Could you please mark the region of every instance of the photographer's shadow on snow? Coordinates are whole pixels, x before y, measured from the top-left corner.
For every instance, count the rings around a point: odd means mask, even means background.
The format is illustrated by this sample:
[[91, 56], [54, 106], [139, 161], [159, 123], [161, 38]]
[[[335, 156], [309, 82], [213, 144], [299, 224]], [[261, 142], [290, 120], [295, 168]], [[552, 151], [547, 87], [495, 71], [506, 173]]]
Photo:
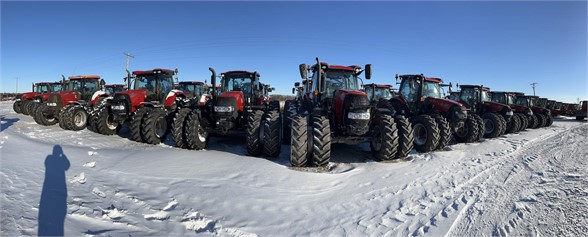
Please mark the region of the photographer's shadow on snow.
[[38, 236], [64, 236], [64, 223], [67, 210], [67, 194], [66, 177], [65, 172], [70, 168], [70, 163], [59, 144], [53, 147], [53, 153], [48, 155], [45, 160], [45, 175], [39, 207], [38, 224]]
[[6, 129], [11, 126], [16, 122], [19, 121], [19, 118], [8, 118], [8, 119], [3, 116], [1, 116], [0, 119], [0, 132], [4, 131]]

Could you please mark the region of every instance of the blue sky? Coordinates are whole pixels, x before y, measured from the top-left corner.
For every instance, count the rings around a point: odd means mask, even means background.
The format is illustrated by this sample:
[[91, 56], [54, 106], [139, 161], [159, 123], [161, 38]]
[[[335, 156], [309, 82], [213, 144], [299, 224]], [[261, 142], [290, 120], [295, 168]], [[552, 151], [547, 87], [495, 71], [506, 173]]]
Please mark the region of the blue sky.
[[218, 71], [242, 69], [260, 71], [262, 82], [273, 84], [279, 94], [289, 94], [295, 81], [299, 80], [298, 63], [313, 63], [315, 57], [332, 64], [351, 65], [373, 64], [373, 82], [394, 84], [394, 74], [424, 73], [429, 76], [442, 78], [447, 82], [466, 84], [482, 84], [494, 90], [513, 90], [532, 94], [530, 83], [537, 82], [537, 95], [568, 102], [575, 102], [577, 98], [588, 99], [587, 70], [587, 2], [580, 2], [11, 2], [1, 1], [1, 92], [15, 92], [16, 76], [20, 77], [19, 92], [30, 90], [30, 84], [35, 81], [53, 81], [61, 79], [61, 75], [99, 74], [109, 83], [123, 83], [125, 60], [123, 52], [130, 52], [136, 57], [131, 60], [131, 70], [145, 70], [159, 67], [172, 69], [178, 67], [180, 80], [204, 80], [210, 77], [208, 67], [212, 66]]

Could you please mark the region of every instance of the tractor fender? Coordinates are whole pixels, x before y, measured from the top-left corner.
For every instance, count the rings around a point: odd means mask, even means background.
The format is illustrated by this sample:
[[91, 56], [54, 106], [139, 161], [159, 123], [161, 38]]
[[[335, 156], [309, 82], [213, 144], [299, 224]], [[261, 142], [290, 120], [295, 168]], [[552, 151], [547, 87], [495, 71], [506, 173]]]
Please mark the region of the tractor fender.
[[175, 103], [176, 99], [176, 97], [185, 97], [182, 91], [181, 90], [173, 89], [167, 95], [164, 104], [165, 107], [170, 107]]
[[34, 92], [25, 92], [27, 93], [23, 93], [22, 96], [22, 100], [31, 99], [32, 99], [40, 93]]
[[96, 90], [98, 91], [94, 92], [91, 98], [90, 104], [95, 104], [98, 98], [100, 97], [104, 97], [108, 96], [106, 92], [100, 90]]
[[404, 98], [399, 96], [400, 97], [396, 97], [392, 98], [389, 100], [392, 107], [395, 110], [396, 114], [401, 115], [408, 116], [410, 115], [410, 111], [408, 107], [408, 104]]

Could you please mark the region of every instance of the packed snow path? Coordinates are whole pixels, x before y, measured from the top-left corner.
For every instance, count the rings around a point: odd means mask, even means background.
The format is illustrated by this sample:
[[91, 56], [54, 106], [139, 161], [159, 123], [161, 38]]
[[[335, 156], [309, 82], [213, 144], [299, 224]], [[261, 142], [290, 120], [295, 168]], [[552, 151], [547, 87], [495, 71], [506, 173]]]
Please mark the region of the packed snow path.
[[[207, 151], [182, 150], [170, 146], [171, 142], [155, 146], [130, 141], [124, 129], [120, 135], [105, 136], [86, 130], [75, 132], [62, 130], [59, 126], [44, 127], [36, 124], [31, 117], [14, 114], [10, 102], [1, 102], [0, 161], [1, 189], [0, 236], [33, 235], [63, 231], [65, 235], [210, 235], [233, 236], [366, 236], [399, 235], [468, 236], [511, 235], [576, 236], [588, 233], [588, 123], [558, 118], [552, 127], [533, 130], [472, 144], [453, 144], [447, 150], [423, 154], [414, 153], [406, 160], [380, 164], [370, 159], [369, 146], [334, 145], [332, 164], [327, 170], [295, 170], [288, 167], [289, 146], [283, 146], [279, 159], [274, 161], [246, 156], [244, 138], [214, 137]], [[45, 229], [47, 222], [54, 225]]]

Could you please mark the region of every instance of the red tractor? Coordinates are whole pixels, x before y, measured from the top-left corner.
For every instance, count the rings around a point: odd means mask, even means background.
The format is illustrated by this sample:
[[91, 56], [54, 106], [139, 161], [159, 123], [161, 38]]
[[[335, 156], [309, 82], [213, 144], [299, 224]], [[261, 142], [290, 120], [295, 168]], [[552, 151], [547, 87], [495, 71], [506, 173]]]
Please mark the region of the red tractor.
[[[508, 105], [514, 112], [513, 122], [508, 126], [506, 132], [508, 133], [512, 133], [524, 130], [535, 125], [532, 125], [537, 122], [532, 119], [533, 114], [532, 109], [526, 106], [515, 104], [516, 96], [516, 92], [492, 92], [492, 101], [503, 104]], [[518, 128], [516, 125], [516, 118], [519, 122]]]
[[263, 87], [259, 80], [260, 73], [241, 70], [228, 71], [220, 74], [220, 93], [216, 93], [216, 71], [212, 68], [208, 68], [211, 72], [212, 94], [217, 94], [203, 106], [199, 106], [192, 110], [188, 109], [181, 109], [172, 126], [174, 141], [178, 147], [200, 150], [206, 148], [209, 138], [209, 134], [234, 135], [245, 134], [248, 154], [257, 157], [263, 153], [270, 157], [277, 157], [281, 151], [280, 134], [280, 114], [278, 109], [270, 109], [270, 101], [263, 94]]
[[204, 105], [208, 100], [213, 97], [208, 93], [208, 86], [204, 82], [194, 81], [184, 81], [178, 83], [177, 89], [183, 92], [187, 97], [191, 99], [191, 105], [190, 107], [198, 105]]
[[38, 124], [47, 126], [59, 123], [60, 127], [71, 130], [80, 130], [86, 127], [88, 119], [91, 108], [101, 100], [108, 96], [102, 89], [104, 85], [104, 80], [100, 80], [100, 76], [94, 75], [86, 75], [82, 76], [69, 76], [67, 83], [67, 90], [51, 93], [45, 104], [39, 104], [35, 109], [33, 117]]
[[12, 105], [15, 112], [24, 114], [25, 115], [29, 115], [33, 112], [32, 108], [36, 106], [35, 104], [43, 102], [47, 100], [50, 93], [60, 91], [62, 90], [62, 82], [40, 82], [32, 85], [32, 92], [28, 92], [17, 95], [16, 102]]
[[[399, 96], [391, 99], [390, 103], [398, 113], [409, 118], [413, 126], [414, 142], [415, 149], [420, 152], [430, 152], [437, 149], [443, 149], [449, 144], [452, 133], [458, 142], [474, 142], [478, 140], [479, 119], [475, 116], [468, 116], [467, 112], [465, 107], [459, 103], [443, 98], [441, 94], [441, 86], [445, 86], [440, 78], [425, 77], [421, 74], [396, 75], [396, 80], [400, 80]], [[463, 127], [468, 127], [467, 132], [462, 134]]]
[[387, 85], [377, 84], [371, 83], [373, 84], [364, 84], [363, 87], [363, 91], [366, 92], [371, 103], [377, 104], [384, 103], [388, 103], [384, 101], [386, 101], [390, 100], [394, 96], [392, 92], [392, 87], [391, 85]]
[[535, 129], [536, 128], [548, 126], [552, 124], [553, 120], [551, 116], [551, 111], [548, 109], [538, 106], [537, 107], [537, 102], [540, 98], [536, 96], [528, 96], [521, 93], [516, 93], [516, 99], [515, 104], [525, 106], [531, 108], [533, 114], [532, 118], [530, 117], [528, 129], [529, 128]]
[[[173, 70], [156, 68], [157, 69], [142, 71], [133, 71], [132, 76], [127, 72], [127, 87], [132, 89], [116, 93], [108, 102], [98, 108], [95, 117], [96, 122], [95, 127], [97, 132], [106, 135], [112, 135], [116, 133], [121, 125], [126, 124], [130, 127], [131, 133], [131, 140], [155, 145], [161, 143], [166, 137], [172, 120], [179, 108], [188, 106], [189, 100], [182, 91], [173, 89], [174, 83], [174, 77], [177, 73], [177, 69]], [[134, 81], [132, 88], [131, 81]]]
[[[292, 165], [298, 167], [310, 165], [315, 166], [324, 166], [329, 163], [331, 156], [331, 143], [359, 144], [365, 142], [370, 142], [371, 151], [376, 160], [380, 161], [403, 157], [410, 152], [412, 141], [401, 141], [401, 152], [399, 152], [399, 137], [409, 137], [411, 133], [405, 134], [410, 128], [410, 124], [403, 116], [397, 119], [404, 119], [403, 123], [397, 123], [404, 126], [401, 132], [397, 127], [394, 116], [395, 112], [388, 107], [380, 108], [371, 105], [366, 93], [360, 90], [359, 75], [365, 71], [359, 66], [341, 66], [322, 63], [316, 58], [316, 64], [310, 67], [305, 64], [299, 66], [300, 74], [306, 85], [305, 93], [297, 105], [297, 113], [291, 121], [291, 146], [290, 161]], [[371, 64], [366, 64], [365, 69], [366, 80], [371, 78]], [[311, 78], [308, 77], [308, 70], [313, 72]]]
[[492, 102], [489, 93], [489, 88], [478, 85], [460, 85], [460, 93], [459, 102], [463, 104], [470, 109], [471, 113], [479, 115], [483, 120], [484, 128], [484, 132], [483, 136], [487, 138], [493, 138], [498, 137], [504, 134], [509, 126], [516, 128], [520, 127], [520, 120], [515, 119], [510, 121], [514, 114], [513, 110], [508, 105]]
[[298, 114], [298, 110], [299, 106], [304, 99], [304, 96], [308, 96], [309, 87], [310, 83], [307, 84], [307, 80], [303, 80], [302, 85], [298, 82], [295, 82], [294, 86], [292, 89], [292, 94], [295, 94], [294, 99], [286, 100], [284, 104], [283, 113], [283, 125], [282, 123], [283, 140], [282, 140], [284, 144], [290, 145], [291, 141], [291, 122], [295, 115]]
[[584, 120], [588, 115], [587, 116], [588, 111], [587, 109], [588, 105], [588, 101], [584, 100], [586, 101], [581, 101], [580, 106], [579, 104], [577, 111], [576, 109], [575, 114], [576, 120]]

